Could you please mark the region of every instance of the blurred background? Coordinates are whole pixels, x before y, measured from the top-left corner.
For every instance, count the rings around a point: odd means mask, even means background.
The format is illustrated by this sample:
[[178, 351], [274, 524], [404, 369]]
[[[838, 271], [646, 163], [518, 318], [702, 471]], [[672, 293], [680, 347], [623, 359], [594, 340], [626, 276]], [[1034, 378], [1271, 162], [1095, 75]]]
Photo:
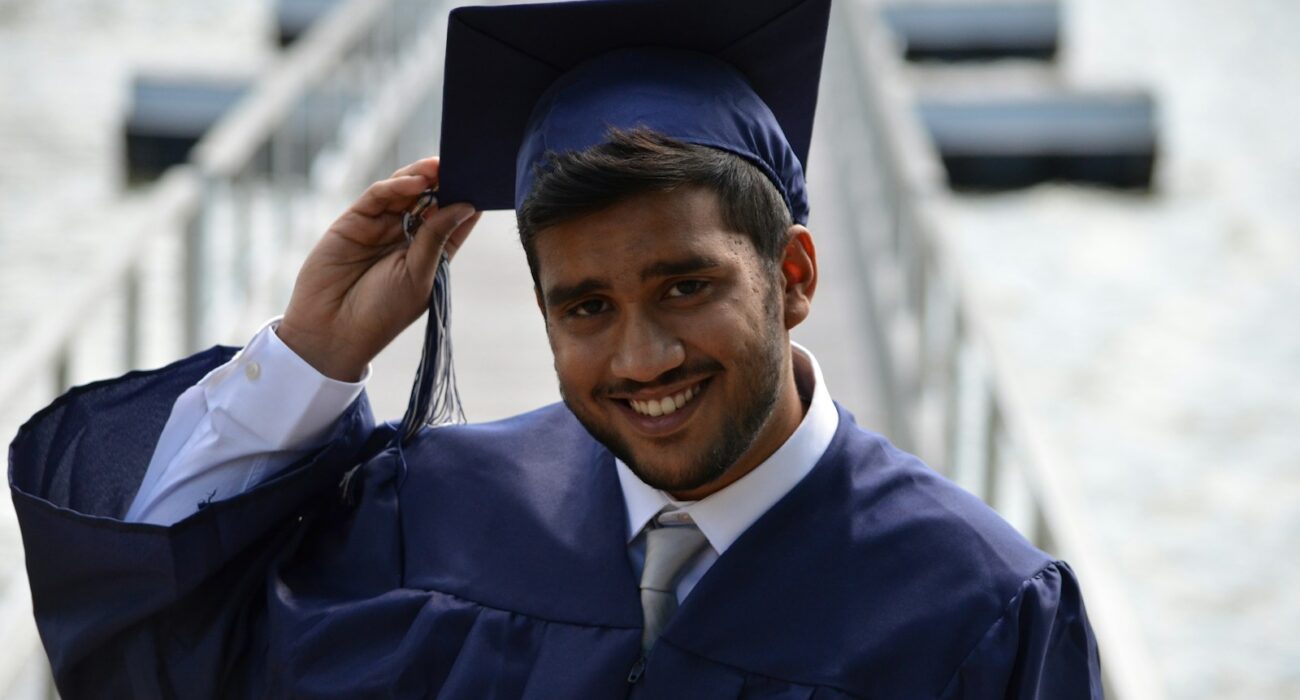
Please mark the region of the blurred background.
[[[818, 356], [833, 395], [858, 417], [991, 503], [1040, 547], [1072, 563], [1083, 583], [1112, 698], [1300, 698], [1300, 380], [1300, 4], [1290, 0], [836, 0], [808, 171], [822, 279], [812, 318], [794, 334]], [[0, 433], [7, 444], [24, 420], [69, 386], [159, 365], [215, 343], [241, 344], [282, 308], [302, 257], [330, 220], [372, 180], [437, 149], [446, 4], [428, 0], [0, 0]], [[453, 267], [453, 334], [462, 396], [472, 421], [506, 416], [559, 398], [510, 211], [487, 215]], [[16, 524], [4, 498], [0, 528], [0, 698], [52, 697], [31, 614]], [[376, 361], [370, 392], [380, 417], [399, 419], [418, 359], [422, 328], [414, 327]]]

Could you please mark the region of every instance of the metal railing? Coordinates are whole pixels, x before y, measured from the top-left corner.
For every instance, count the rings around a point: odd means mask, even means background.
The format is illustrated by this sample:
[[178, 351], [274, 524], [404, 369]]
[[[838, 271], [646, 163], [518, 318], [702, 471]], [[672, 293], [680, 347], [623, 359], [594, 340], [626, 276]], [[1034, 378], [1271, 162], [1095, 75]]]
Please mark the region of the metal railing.
[[1055, 449], [1049, 427], [1030, 411], [1023, 381], [989, 325], [992, 316], [966, 275], [950, 235], [933, 220], [934, 204], [948, 192], [940, 161], [916, 117], [896, 45], [881, 21], [877, 4], [869, 0], [836, 2], [826, 63], [822, 108], [836, 151], [822, 155], [835, 159], [845, 220], [856, 226], [868, 319], [878, 341], [878, 370], [893, 412], [888, 430], [898, 442], [935, 465], [951, 465], [948, 474], [999, 510], [1037, 546], [1071, 563], [1082, 583], [1103, 660], [1103, 680], [1108, 697], [1123, 700], [1157, 700], [1164, 695], [1134, 615], [1094, 537], [1086, 509], [1079, 499], [1068, 458]]
[[[188, 164], [176, 166], [119, 212], [99, 213], [97, 224], [111, 231], [116, 243], [81, 286], [63, 295], [64, 302], [45, 309], [38, 323], [10, 353], [0, 377], [0, 404], [13, 416], [27, 415], [75, 383], [171, 358], [219, 342], [238, 341], [286, 302], [295, 266], [335, 214], [369, 182], [414, 159], [436, 152], [446, 9], [442, 3], [413, 0], [344, 0], [316, 23], [196, 146]], [[0, 596], [0, 644], [10, 652], [0, 662], [0, 695], [19, 682], [25, 669], [44, 662], [31, 620], [29, 593], [16, 565]], [[11, 436], [16, 424], [0, 426]]]

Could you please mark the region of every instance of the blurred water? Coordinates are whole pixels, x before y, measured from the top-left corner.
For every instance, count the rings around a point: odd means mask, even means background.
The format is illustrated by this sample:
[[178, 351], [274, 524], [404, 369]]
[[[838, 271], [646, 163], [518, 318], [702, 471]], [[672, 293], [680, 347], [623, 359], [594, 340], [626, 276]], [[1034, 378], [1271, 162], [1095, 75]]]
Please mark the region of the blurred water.
[[1063, 454], [1071, 460], [1103, 544], [1118, 569], [1174, 698], [1300, 698], [1300, 594], [1291, 587], [1300, 574], [1300, 287], [1300, 42], [1300, 4], [1288, 0], [1176, 1], [1076, 0], [1068, 4], [1064, 80], [1075, 87], [1149, 88], [1157, 98], [1160, 142], [1156, 192], [1148, 197], [1056, 186], [1003, 195], [957, 199], [942, 218], [962, 243], [963, 255], [998, 318], [997, 327]]
[[[1157, 193], [1146, 197], [1050, 185], [1012, 194], [954, 200], [940, 213], [960, 238], [971, 270], [998, 317], [998, 327], [1063, 452], [1070, 456], [1095, 523], [1133, 601], [1175, 698], [1300, 698], [1300, 597], [1289, 586], [1300, 574], [1300, 332], [1295, 321], [1300, 292], [1300, 141], [1293, 133], [1300, 120], [1300, 3], [1284, 0], [1074, 0], [1066, 4], [1066, 39], [1060, 69], [1069, 85], [1149, 88], [1158, 97], [1161, 145]], [[255, 74], [275, 49], [265, 0], [0, 0], [0, 357], [16, 343], [49, 299], [95, 265], [95, 252], [113, 244], [113, 230], [94, 225], [96, 212], [124, 206], [120, 131], [133, 70]], [[67, 228], [69, 211], [91, 223]], [[18, 561], [11, 542], [0, 557]]]

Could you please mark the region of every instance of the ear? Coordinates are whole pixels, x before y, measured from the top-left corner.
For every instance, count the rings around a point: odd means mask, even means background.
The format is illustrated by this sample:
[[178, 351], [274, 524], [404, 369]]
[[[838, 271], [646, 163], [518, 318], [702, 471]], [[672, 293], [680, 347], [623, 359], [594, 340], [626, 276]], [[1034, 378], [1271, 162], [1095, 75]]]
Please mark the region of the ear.
[[784, 285], [784, 322], [787, 330], [791, 329], [807, 318], [816, 288], [818, 276], [815, 248], [811, 233], [806, 227], [797, 224], [791, 226], [787, 232], [787, 241], [780, 263], [781, 275]]

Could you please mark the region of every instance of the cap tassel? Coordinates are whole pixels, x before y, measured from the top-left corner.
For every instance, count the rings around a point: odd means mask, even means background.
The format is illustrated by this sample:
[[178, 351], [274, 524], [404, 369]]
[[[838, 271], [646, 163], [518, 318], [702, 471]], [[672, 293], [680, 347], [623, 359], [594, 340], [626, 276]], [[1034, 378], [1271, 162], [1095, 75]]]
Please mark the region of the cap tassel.
[[450, 269], [448, 257], [444, 254], [438, 265], [429, 304], [425, 338], [421, 358], [402, 425], [402, 442], [407, 444], [426, 425], [436, 426], [466, 422], [455, 379], [450, 333], [451, 308], [449, 299], [450, 285]]

